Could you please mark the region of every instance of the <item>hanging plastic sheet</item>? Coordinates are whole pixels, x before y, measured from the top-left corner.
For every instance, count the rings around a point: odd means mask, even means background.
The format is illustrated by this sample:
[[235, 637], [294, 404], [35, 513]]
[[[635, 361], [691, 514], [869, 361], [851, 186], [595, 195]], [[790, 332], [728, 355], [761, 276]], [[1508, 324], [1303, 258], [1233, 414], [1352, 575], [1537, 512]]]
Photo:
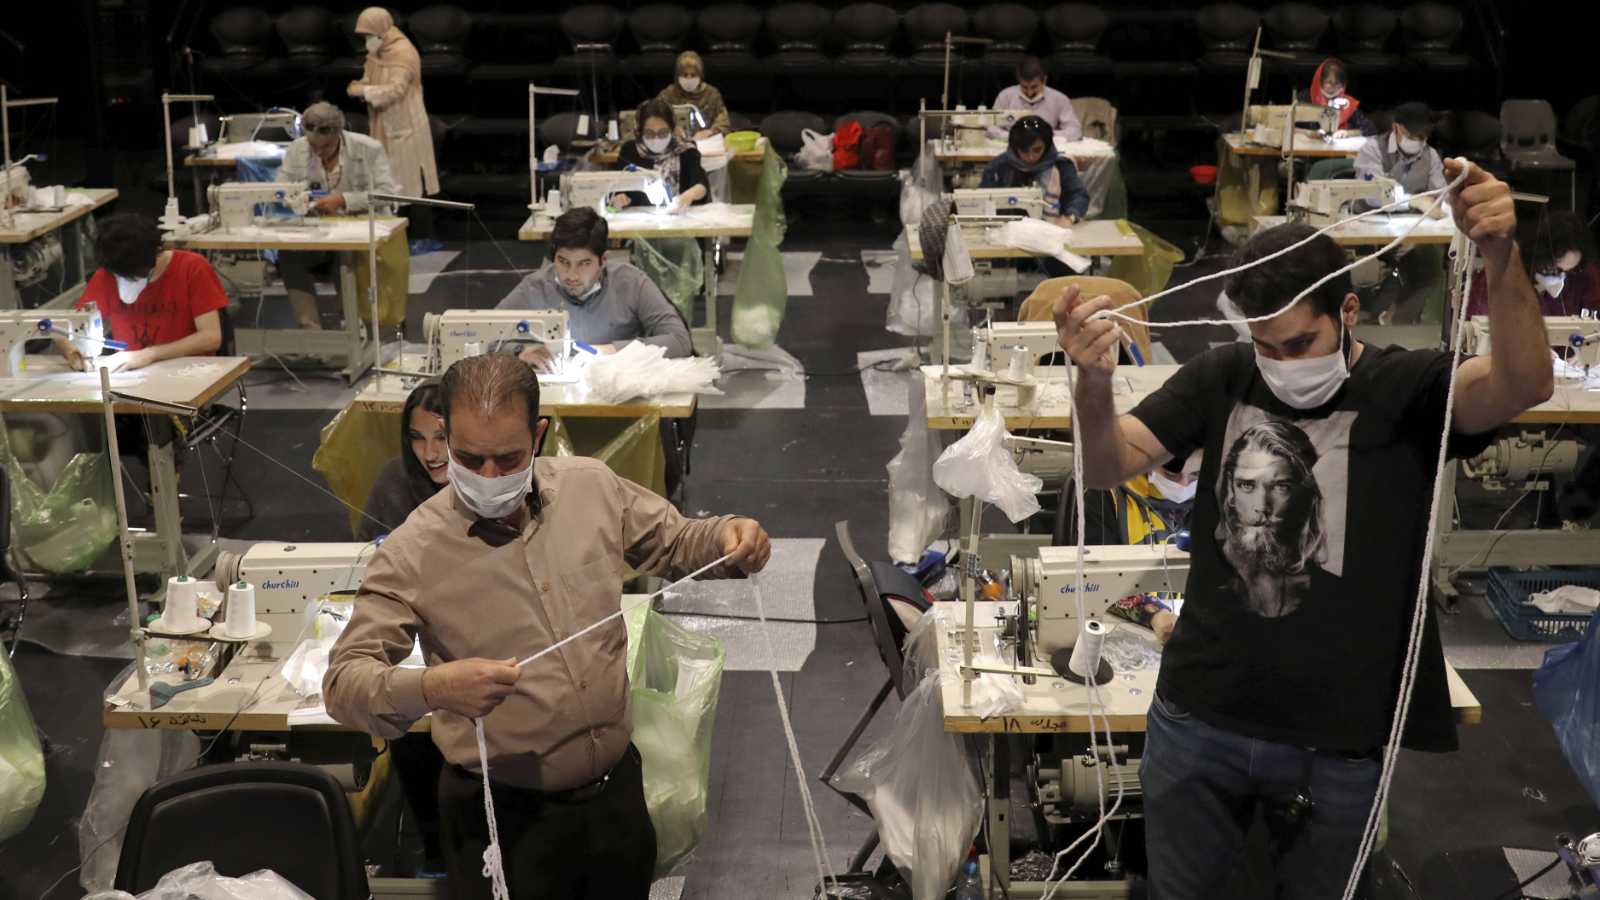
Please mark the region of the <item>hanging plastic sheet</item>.
[[1558, 646], [1546, 652], [1543, 662], [1533, 675], [1533, 693], [1538, 708], [1551, 723], [1568, 762], [1596, 804], [1600, 804], [1600, 611], [1590, 618], [1584, 635], [1580, 640]]
[[[935, 280], [926, 274], [916, 270], [911, 258], [906, 234], [902, 229], [892, 248], [896, 255], [890, 299], [887, 307], [886, 328], [889, 332], [915, 338], [930, 338], [938, 331], [941, 319]], [[920, 211], [917, 216], [920, 222]]]
[[642, 271], [682, 313], [686, 321], [691, 321], [696, 299], [705, 288], [704, 258], [699, 241], [688, 238], [635, 238], [631, 244], [631, 262]]
[[1114, 256], [1107, 274], [1130, 284], [1139, 291], [1140, 296], [1147, 297], [1164, 289], [1170, 280], [1174, 267], [1185, 258], [1182, 250], [1142, 226], [1132, 223], [1125, 223], [1142, 242], [1144, 251], [1140, 256]]
[[105, 452], [74, 454], [48, 490], [40, 487], [26, 472], [13, 450], [10, 432], [0, 418], [0, 463], [7, 471], [11, 487], [12, 523], [15, 535], [13, 547], [22, 563], [31, 570], [60, 574], [80, 572], [89, 568], [119, 535], [111, 467]]
[[950, 505], [932, 477], [932, 464], [943, 448], [938, 435], [927, 427], [923, 379], [916, 377], [907, 380], [908, 408], [907, 426], [900, 439], [900, 451], [886, 466], [889, 482], [889, 519], [888, 550], [891, 560], [900, 563], [917, 563], [927, 546], [942, 533]]
[[706, 830], [711, 744], [726, 654], [718, 638], [688, 631], [644, 604], [626, 614], [633, 740], [642, 757], [644, 794], [657, 838], [656, 878], [667, 875], [689, 856]]
[[[84, 891], [108, 891], [114, 879], [123, 838], [132, 809], [145, 790], [158, 781], [194, 767], [201, 750], [200, 740], [192, 732], [161, 729], [142, 730], [107, 729], [103, 735], [94, 772], [94, 783], [78, 826], [80, 862], [79, 882]], [[113, 678], [108, 693], [125, 682], [131, 670], [131, 666]]]
[[26, 696], [7, 655], [0, 647], [0, 843], [24, 830], [32, 819], [45, 791], [46, 775], [43, 754]]
[[746, 244], [732, 311], [732, 336], [735, 343], [746, 347], [763, 348], [774, 343], [782, 322], [787, 302], [787, 280], [780, 249], [786, 231], [786, 222], [781, 193], [788, 172], [777, 153], [767, 153], [763, 160], [763, 171], [756, 200], [752, 233]]

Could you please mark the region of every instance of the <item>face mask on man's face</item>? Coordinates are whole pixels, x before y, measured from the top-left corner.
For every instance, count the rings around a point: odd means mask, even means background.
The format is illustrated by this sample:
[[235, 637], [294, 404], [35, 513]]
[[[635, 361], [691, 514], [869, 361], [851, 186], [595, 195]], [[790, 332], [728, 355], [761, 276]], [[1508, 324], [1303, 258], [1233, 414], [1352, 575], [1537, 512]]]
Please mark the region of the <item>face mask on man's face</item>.
[[1566, 278], [1566, 272], [1559, 270], [1553, 273], [1543, 273], [1535, 275], [1535, 279], [1541, 291], [1552, 298], [1559, 297], [1564, 289]]
[[136, 302], [141, 293], [149, 282], [149, 277], [137, 278], [125, 278], [121, 276], [115, 276], [118, 290], [119, 300], [124, 304], [130, 305]]
[[1422, 139], [1414, 137], [1401, 137], [1398, 142], [1401, 152], [1413, 156], [1421, 153], [1427, 143]]
[[1282, 360], [1270, 359], [1256, 352], [1257, 367], [1272, 393], [1287, 405], [1295, 409], [1306, 410], [1317, 408], [1331, 400], [1350, 376], [1346, 356], [1344, 323], [1341, 319], [1339, 347], [1332, 354], [1306, 359]]
[[585, 287], [575, 290], [569, 287], [558, 274], [554, 276], [558, 290], [569, 299], [574, 302], [581, 303], [591, 298], [601, 290], [601, 277], [597, 273], [596, 278]]
[[481, 518], [496, 519], [510, 515], [528, 494], [532, 484], [532, 459], [524, 469], [510, 474], [492, 477], [480, 475], [457, 462], [452, 452], [447, 458], [450, 482], [463, 502]]
[[382, 37], [369, 35], [365, 39], [365, 49], [369, 52], [375, 52], [382, 46], [383, 42]]
[[1161, 494], [1164, 498], [1175, 503], [1187, 503], [1196, 495], [1197, 481], [1193, 479], [1186, 483], [1181, 483], [1166, 476], [1161, 470], [1157, 469], [1152, 471], [1149, 475], [1149, 481]]

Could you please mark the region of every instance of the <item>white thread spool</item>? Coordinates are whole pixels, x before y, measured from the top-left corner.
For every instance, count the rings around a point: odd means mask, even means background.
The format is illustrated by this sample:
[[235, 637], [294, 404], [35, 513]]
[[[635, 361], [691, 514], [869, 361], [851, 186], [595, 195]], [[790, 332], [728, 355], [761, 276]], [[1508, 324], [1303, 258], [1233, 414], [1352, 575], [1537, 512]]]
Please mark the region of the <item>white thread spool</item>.
[[1007, 376], [1012, 380], [1018, 381], [1025, 380], [1030, 373], [1031, 367], [1031, 362], [1027, 348], [1022, 345], [1013, 346], [1008, 366]]
[[250, 582], [241, 581], [228, 586], [224, 634], [233, 638], [244, 639], [252, 636], [256, 629], [256, 615], [255, 588]]
[[1069, 662], [1069, 669], [1075, 674], [1086, 680], [1092, 680], [1099, 668], [1104, 640], [1109, 631], [1106, 625], [1097, 619], [1087, 619], [1084, 623], [1072, 652]]
[[198, 593], [195, 580], [188, 576], [173, 576], [169, 578], [162, 615], [157, 624], [158, 629], [173, 633], [188, 633], [198, 630], [201, 624], [197, 609], [198, 601]]

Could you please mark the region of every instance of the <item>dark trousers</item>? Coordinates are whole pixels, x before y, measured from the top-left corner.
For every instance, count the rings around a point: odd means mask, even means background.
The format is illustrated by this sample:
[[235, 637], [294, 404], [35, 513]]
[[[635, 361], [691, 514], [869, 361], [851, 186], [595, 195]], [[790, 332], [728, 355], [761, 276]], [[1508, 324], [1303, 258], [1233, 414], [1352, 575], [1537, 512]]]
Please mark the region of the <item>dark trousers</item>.
[[[553, 799], [548, 795], [496, 784], [493, 792], [506, 880], [513, 900], [648, 900], [656, 854], [656, 838], [644, 798], [639, 752], [631, 745], [600, 792], [581, 800]], [[488, 843], [481, 777], [447, 764], [439, 777], [439, 800], [446, 867], [451, 900], [478, 900], [491, 896], [489, 880], [483, 876], [483, 853]]]
[[[1238, 864], [1249, 826], [1259, 809], [1266, 821], [1280, 900], [1324, 900], [1341, 896], [1355, 858], [1380, 776], [1381, 760], [1375, 756], [1356, 758], [1250, 738], [1209, 725], [1158, 695], [1151, 705], [1147, 721], [1146, 748], [1141, 767], [1149, 869], [1149, 900], [1211, 900], [1222, 895], [1229, 872]], [[1310, 796], [1311, 806], [1297, 822], [1287, 821], [1290, 799], [1302, 791]]]
[[318, 277], [332, 277], [337, 279], [337, 255], [333, 252], [309, 251], [283, 251], [278, 255], [277, 268], [286, 289], [296, 290], [315, 295], [315, 284]]
[[423, 844], [426, 865], [431, 865], [442, 859], [438, 797], [438, 784], [444, 761], [429, 733], [412, 732], [388, 743], [391, 762], [399, 780]]

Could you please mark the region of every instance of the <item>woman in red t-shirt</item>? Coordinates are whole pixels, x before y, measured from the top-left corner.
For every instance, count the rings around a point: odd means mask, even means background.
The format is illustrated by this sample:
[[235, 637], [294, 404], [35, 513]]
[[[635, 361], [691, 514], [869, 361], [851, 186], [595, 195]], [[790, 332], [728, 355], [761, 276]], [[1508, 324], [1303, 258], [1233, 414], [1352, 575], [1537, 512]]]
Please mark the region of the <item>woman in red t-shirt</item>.
[[[152, 219], [130, 213], [111, 216], [100, 225], [95, 248], [101, 267], [90, 277], [77, 308], [95, 304], [114, 338], [127, 346], [99, 364], [115, 371], [138, 369], [166, 359], [214, 354], [221, 347], [222, 331], [219, 311], [227, 306], [227, 298], [216, 274], [205, 258], [187, 250], [163, 250], [161, 233]], [[84, 369], [83, 357], [64, 341], [55, 344], [75, 368]]]

